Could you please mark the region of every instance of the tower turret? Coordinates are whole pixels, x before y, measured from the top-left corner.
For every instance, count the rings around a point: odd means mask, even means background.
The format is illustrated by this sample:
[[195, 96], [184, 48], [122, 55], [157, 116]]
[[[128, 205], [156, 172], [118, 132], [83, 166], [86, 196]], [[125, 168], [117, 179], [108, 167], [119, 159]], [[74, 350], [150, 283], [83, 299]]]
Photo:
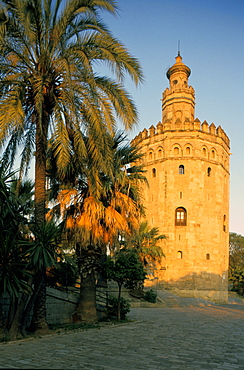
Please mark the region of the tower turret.
[[170, 83], [170, 87], [165, 89], [163, 93], [162, 100], [162, 123], [165, 124], [165, 129], [174, 130], [182, 130], [185, 122], [194, 122], [195, 100], [195, 92], [192, 86], [188, 86], [188, 79], [191, 73], [191, 69], [182, 62], [182, 58], [178, 52], [175, 64], [170, 68], [168, 70], [166, 75]]

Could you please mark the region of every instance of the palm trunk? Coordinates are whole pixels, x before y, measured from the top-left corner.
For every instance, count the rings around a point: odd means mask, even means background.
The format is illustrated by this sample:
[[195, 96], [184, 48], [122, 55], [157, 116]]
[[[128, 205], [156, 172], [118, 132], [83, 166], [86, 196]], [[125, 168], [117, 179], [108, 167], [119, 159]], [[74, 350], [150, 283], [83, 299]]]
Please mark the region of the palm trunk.
[[37, 280], [35, 285], [35, 289], [37, 289], [38, 293], [34, 302], [33, 313], [33, 315], [31, 325], [31, 330], [41, 332], [39, 331], [44, 331], [48, 330], [48, 325], [46, 321], [46, 279], [44, 278], [44, 274], [45, 273], [41, 272], [40, 273]]
[[[45, 222], [46, 202], [46, 148], [47, 144], [46, 133], [46, 127], [40, 127], [39, 121], [36, 125], [36, 146], [35, 169], [35, 221], [39, 226]], [[44, 126], [46, 125], [41, 125]]]
[[[45, 222], [46, 204], [46, 159], [47, 137], [47, 124], [44, 117], [42, 126], [37, 118], [36, 123], [36, 147], [35, 170], [35, 222], [39, 227]], [[46, 288], [45, 277], [46, 271], [44, 270], [39, 273], [41, 274], [39, 278], [44, 281], [36, 299], [34, 303], [33, 321], [35, 329], [38, 330], [46, 329], [48, 326], [46, 322]], [[36, 284], [38, 285], [38, 280]]]
[[86, 278], [82, 279], [80, 290], [80, 295], [78, 305], [76, 310], [74, 314], [73, 315], [73, 320], [76, 321], [92, 322], [96, 322], [98, 318], [97, 314], [96, 305], [96, 292], [95, 275], [93, 271], [89, 274], [88, 274]]

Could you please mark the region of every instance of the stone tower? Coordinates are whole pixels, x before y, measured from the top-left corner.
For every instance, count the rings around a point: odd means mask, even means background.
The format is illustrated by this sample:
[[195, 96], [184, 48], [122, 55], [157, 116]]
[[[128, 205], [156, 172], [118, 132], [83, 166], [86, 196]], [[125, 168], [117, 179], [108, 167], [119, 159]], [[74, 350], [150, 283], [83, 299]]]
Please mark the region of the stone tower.
[[158, 227], [160, 232], [166, 236], [162, 245], [165, 256], [154, 272], [154, 276], [162, 287], [169, 289], [178, 289], [182, 294], [224, 302], [228, 300], [228, 254], [229, 232], [228, 224], [229, 220], [229, 157], [230, 143], [228, 137], [220, 126], [210, 125], [205, 121], [201, 123], [195, 116], [195, 90], [187, 84], [191, 71], [182, 61], [179, 53], [174, 64], [167, 72], [170, 86], [162, 94], [162, 122], [139, 133], [134, 140], [144, 154], [144, 162], [149, 184], [143, 188], [144, 200], [149, 224], [153, 227]]

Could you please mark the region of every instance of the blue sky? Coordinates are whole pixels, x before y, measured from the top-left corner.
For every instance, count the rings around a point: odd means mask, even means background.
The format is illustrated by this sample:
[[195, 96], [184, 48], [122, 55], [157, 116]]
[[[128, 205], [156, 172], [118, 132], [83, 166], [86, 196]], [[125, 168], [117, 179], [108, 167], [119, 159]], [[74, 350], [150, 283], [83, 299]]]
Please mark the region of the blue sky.
[[137, 89], [128, 81], [126, 85], [136, 104], [139, 112], [140, 123], [130, 135], [130, 139], [144, 128], [149, 128], [152, 124], [156, 125], [161, 119], [161, 94], [168, 85], [168, 81], [165, 74], [167, 70], [175, 61], [178, 49], [178, 40], [180, 40], [180, 50], [184, 63], [190, 67], [192, 72], [188, 83], [194, 87], [196, 94], [196, 102], [195, 117], [222, 127], [231, 140], [231, 160], [230, 231], [244, 235], [244, 167], [243, 163], [244, 157], [244, 0], [117, 0], [120, 8], [119, 14], [116, 18], [111, 15], [103, 14], [103, 19], [110, 29], [115, 37], [122, 41], [132, 54], [139, 59], [144, 72], [145, 82]]

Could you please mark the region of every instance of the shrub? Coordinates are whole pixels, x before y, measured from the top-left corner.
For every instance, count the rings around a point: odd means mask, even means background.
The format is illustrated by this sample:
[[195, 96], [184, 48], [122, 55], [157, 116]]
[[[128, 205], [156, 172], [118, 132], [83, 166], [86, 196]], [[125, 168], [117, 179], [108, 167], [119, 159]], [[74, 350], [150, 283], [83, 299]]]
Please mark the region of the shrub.
[[[113, 296], [114, 297], [109, 297], [108, 302], [108, 318], [111, 319], [117, 319], [118, 311], [118, 298]], [[121, 320], [125, 320], [126, 318], [126, 314], [130, 312], [130, 301], [122, 297], [120, 299], [120, 308]]]
[[157, 297], [157, 293], [155, 292], [151, 289], [147, 291], [146, 290], [144, 297], [144, 299], [148, 301], [148, 302], [155, 303], [156, 303]]

